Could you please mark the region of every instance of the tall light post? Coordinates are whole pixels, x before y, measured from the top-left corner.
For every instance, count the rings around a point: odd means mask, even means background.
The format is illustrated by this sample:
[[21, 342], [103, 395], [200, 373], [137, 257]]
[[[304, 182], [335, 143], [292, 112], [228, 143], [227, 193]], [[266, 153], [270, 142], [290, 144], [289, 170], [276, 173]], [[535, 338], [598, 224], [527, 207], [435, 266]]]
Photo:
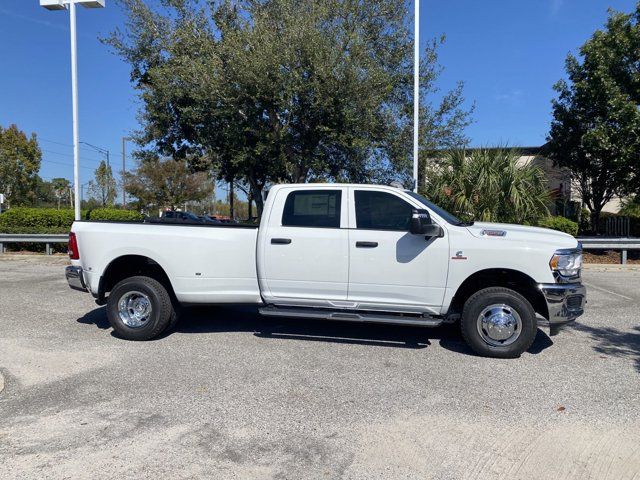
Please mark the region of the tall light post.
[[419, 145], [419, 106], [420, 102], [419, 85], [420, 61], [420, 37], [419, 33], [420, 11], [420, 0], [414, 0], [414, 80], [413, 103], [414, 101], [413, 110], [413, 168], [414, 190], [416, 193], [418, 190], [418, 167]]
[[39, 5], [49, 10], [60, 10], [69, 9], [70, 19], [71, 61], [72, 91], [73, 132], [74, 169], [75, 211], [75, 220], [81, 220], [80, 201], [79, 155], [78, 102], [77, 69], [77, 48], [76, 25], [76, 3], [88, 8], [104, 8], [104, 0], [40, 0]]

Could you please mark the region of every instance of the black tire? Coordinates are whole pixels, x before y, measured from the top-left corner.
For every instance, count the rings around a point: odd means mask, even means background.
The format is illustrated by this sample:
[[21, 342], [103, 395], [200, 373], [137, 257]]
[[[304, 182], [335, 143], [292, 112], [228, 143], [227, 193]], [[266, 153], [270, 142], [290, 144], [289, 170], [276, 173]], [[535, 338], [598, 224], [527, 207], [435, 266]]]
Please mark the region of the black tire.
[[[169, 294], [163, 285], [153, 278], [142, 276], [134, 276], [121, 281], [112, 289], [107, 302], [107, 317], [112, 327], [120, 337], [128, 340], [141, 341], [153, 339], [166, 330], [172, 321], [176, 323], [176, 314]], [[151, 312], [142, 325], [136, 327], [128, 326], [119, 314], [119, 301], [126, 295], [133, 292], [138, 292], [147, 298], [151, 307]]]
[[178, 323], [180, 319], [181, 311], [182, 310], [179, 304], [175, 298], [172, 298], [172, 302], [173, 310], [171, 316], [167, 325], [164, 331], [166, 333], [170, 332], [175, 328]]
[[[537, 324], [535, 311], [529, 301], [517, 292], [503, 287], [491, 287], [479, 291], [472, 295], [464, 304], [461, 322], [461, 329], [463, 338], [473, 351], [482, 356], [500, 358], [517, 358], [531, 346], [537, 334]], [[490, 344], [483, 336], [478, 325], [481, 313], [489, 306], [504, 304], [515, 311], [520, 318], [521, 324], [517, 338], [508, 344], [500, 345]]]

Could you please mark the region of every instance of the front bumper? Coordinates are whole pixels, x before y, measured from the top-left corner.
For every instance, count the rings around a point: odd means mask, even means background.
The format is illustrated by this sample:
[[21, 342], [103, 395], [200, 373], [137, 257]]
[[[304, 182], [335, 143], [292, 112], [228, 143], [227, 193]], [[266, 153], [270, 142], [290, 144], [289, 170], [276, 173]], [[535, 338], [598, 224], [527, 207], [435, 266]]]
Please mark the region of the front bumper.
[[569, 283], [565, 284], [557, 283], [539, 284], [538, 286], [542, 293], [546, 301], [548, 312], [548, 320], [551, 327], [562, 325], [572, 321], [584, 313], [584, 306], [586, 303], [586, 287], [580, 283]]
[[88, 289], [84, 277], [82, 267], [70, 266], [65, 267], [65, 276], [70, 287], [70, 288], [88, 293]]

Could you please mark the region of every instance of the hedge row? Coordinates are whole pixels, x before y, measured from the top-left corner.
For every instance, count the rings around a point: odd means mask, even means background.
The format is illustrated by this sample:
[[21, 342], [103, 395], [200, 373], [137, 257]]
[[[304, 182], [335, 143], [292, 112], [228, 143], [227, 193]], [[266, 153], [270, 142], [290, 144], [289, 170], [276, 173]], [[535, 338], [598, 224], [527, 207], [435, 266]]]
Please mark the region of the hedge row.
[[140, 221], [144, 219], [145, 216], [136, 211], [110, 208], [99, 208], [89, 211], [87, 220], [100, 220], [123, 221]]
[[558, 216], [550, 216], [545, 218], [544, 218], [538, 222], [538, 226], [551, 229], [560, 231], [569, 234], [573, 236], [577, 236], [578, 232], [578, 223], [564, 217]]
[[[0, 233], [68, 233], [74, 220], [74, 211], [70, 209], [38, 208], [14, 207], [0, 214]], [[142, 220], [145, 216], [134, 211], [111, 208], [99, 208], [88, 211], [82, 211], [82, 218], [89, 220], [138, 221]]]

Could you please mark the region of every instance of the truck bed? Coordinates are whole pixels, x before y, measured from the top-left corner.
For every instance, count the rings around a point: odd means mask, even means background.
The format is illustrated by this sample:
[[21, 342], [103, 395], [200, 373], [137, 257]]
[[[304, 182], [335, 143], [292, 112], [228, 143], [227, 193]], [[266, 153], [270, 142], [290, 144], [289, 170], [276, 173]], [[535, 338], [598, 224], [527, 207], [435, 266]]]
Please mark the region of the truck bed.
[[258, 229], [255, 225], [227, 224], [222, 225], [87, 221], [73, 223], [72, 231], [76, 234], [81, 260], [73, 261], [75, 265], [82, 266], [92, 292], [98, 292], [100, 278], [112, 261], [124, 256], [143, 256], [158, 264], [165, 272], [170, 280], [177, 298], [184, 303], [259, 303], [261, 299], [257, 278], [256, 251]]

